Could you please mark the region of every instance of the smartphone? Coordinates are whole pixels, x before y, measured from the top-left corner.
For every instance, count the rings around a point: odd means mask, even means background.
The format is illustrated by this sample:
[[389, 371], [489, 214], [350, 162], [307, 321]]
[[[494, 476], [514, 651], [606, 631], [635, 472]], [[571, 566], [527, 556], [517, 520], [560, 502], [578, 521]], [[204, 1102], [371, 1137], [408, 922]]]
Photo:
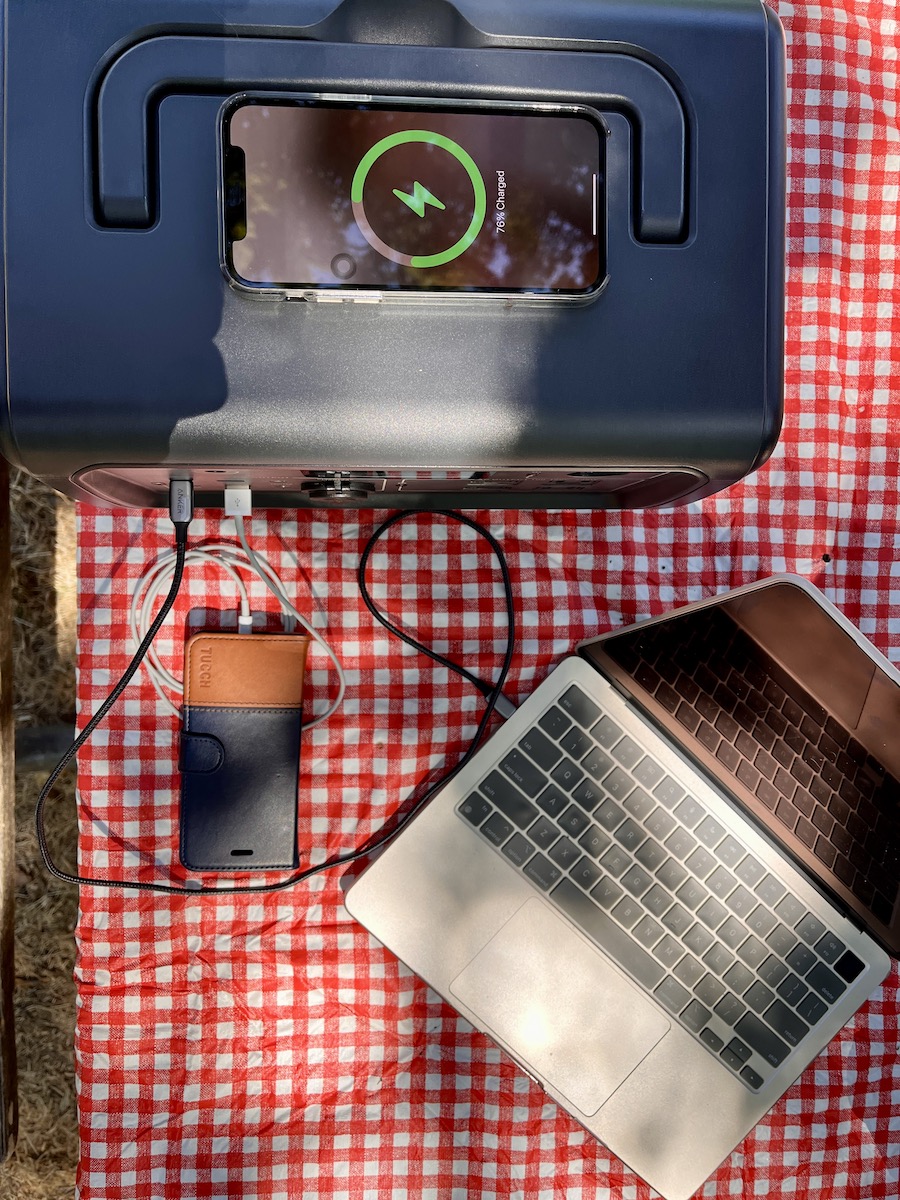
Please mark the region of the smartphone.
[[233, 286], [252, 293], [316, 299], [378, 299], [449, 296], [582, 301], [594, 298], [605, 282], [605, 126], [599, 114], [586, 106], [249, 93], [230, 98], [220, 111], [222, 267]]

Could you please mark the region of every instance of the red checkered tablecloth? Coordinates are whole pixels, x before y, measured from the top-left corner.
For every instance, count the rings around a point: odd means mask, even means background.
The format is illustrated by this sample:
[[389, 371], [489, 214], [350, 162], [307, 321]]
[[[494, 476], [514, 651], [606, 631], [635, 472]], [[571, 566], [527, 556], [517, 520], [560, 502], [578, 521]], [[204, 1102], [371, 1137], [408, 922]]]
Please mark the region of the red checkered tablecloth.
[[[647, 1198], [650, 1190], [561, 1111], [511, 1062], [359, 928], [343, 909], [340, 872], [330, 872], [288, 891], [249, 897], [170, 896], [84, 889], [78, 923], [77, 1034], [82, 1200], [465, 1200]], [[794, 571], [813, 579], [895, 663], [900, 663], [900, 319], [896, 294], [900, 122], [897, 111], [898, 20], [892, 3], [847, 0], [841, 8], [781, 3], [789, 54], [789, 152], [786, 417], [783, 436], [769, 463], [753, 477], [702, 503], [670, 511], [623, 513], [492, 512], [481, 515], [508, 551], [521, 637], [507, 692], [522, 698], [581, 637], [778, 571]], [[376, 512], [270, 512], [255, 517], [250, 534], [333, 643], [346, 667], [349, 692], [340, 714], [304, 737], [300, 837], [312, 862], [361, 844], [431, 771], [461, 754], [483, 705], [469, 686], [387, 635], [361, 605], [355, 574], [363, 544], [381, 518]], [[892, 976], [706, 1185], [702, 1196], [895, 1200], [900, 1193], [900, 971]], [[81, 868], [93, 874], [184, 880], [177, 859], [177, 729], [142, 676], [91, 742], [79, 761]], [[423, 515], [389, 535], [371, 565], [375, 596], [484, 676], [497, 669], [504, 645], [502, 592], [488, 552], [469, 532]], [[96, 707], [126, 664], [127, 603], [134, 581], [172, 539], [168, 520], [82, 508], [79, 531], [79, 701], [83, 716]], [[163, 659], [177, 666], [187, 611], [230, 608], [229, 584], [206, 568], [192, 571], [159, 642]], [[325, 697], [333, 678], [319, 652], [311, 657], [310, 694]], [[209, 512], [192, 527], [192, 541], [233, 531]], [[272, 611], [275, 602], [254, 584], [254, 607]]]

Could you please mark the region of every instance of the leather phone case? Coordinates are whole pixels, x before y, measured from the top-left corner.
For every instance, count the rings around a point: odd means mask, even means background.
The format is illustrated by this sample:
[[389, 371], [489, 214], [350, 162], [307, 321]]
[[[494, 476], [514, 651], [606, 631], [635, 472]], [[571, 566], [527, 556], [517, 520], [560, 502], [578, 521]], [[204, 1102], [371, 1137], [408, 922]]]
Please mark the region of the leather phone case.
[[180, 764], [182, 775], [180, 818], [180, 857], [185, 868], [199, 871], [230, 871], [297, 867], [297, 798], [303, 682], [309, 639], [303, 636], [206, 632], [193, 635], [186, 644]]

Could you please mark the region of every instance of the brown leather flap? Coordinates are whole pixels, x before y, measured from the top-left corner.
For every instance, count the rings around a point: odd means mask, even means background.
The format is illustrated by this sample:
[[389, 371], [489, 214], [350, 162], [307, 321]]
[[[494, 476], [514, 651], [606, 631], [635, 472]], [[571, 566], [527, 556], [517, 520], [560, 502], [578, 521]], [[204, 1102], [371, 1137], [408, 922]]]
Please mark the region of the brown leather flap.
[[222, 707], [301, 707], [305, 664], [310, 639], [306, 636], [266, 634], [236, 634], [216, 632], [203, 632], [192, 636], [185, 647], [184, 700], [187, 705]]

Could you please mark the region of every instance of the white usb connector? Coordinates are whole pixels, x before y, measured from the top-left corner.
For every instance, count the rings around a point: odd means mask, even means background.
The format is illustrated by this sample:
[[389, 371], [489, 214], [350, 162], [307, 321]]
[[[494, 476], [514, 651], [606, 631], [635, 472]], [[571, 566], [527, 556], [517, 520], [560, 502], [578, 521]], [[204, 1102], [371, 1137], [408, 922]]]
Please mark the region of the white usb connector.
[[250, 517], [252, 508], [252, 493], [249, 485], [242, 483], [226, 483], [224, 497], [224, 512], [226, 516], [235, 517]]

